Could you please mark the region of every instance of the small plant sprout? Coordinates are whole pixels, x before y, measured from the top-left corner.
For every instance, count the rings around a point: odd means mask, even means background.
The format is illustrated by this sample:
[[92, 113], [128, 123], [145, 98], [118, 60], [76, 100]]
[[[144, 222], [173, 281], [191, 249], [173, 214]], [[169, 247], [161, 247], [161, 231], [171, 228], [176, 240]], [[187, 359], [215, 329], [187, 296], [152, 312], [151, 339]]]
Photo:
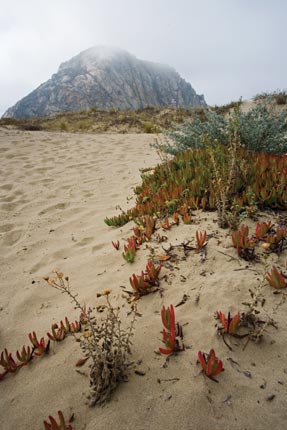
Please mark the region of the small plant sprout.
[[143, 271], [142, 270], [141, 275], [137, 275], [133, 274], [130, 278], [130, 284], [132, 287], [134, 291], [135, 298], [136, 300], [140, 298], [142, 296], [150, 293], [151, 292], [149, 287], [150, 287], [148, 283], [145, 280], [145, 275]]
[[65, 321], [64, 323], [61, 319], [60, 324], [60, 329], [66, 334], [64, 335], [69, 335], [67, 334], [71, 333], [71, 325], [67, 317], [65, 317]]
[[278, 270], [274, 265], [273, 268], [272, 267], [271, 272], [268, 272], [266, 276], [266, 279], [271, 286], [276, 289], [282, 289], [287, 287], [287, 276], [280, 272]]
[[227, 318], [225, 316], [220, 310], [218, 313], [217, 311], [218, 318], [219, 318], [221, 322], [223, 327], [223, 331], [225, 334], [229, 334], [234, 335], [238, 330], [240, 322], [241, 317], [239, 312], [234, 316], [232, 318], [229, 311]]
[[70, 332], [73, 333], [77, 333], [81, 331], [81, 322], [77, 321], [70, 323]]
[[188, 210], [188, 207], [185, 205], [183, 205], [180, 209], [180, 215], [181, 213], [183, 223], [188, 225], [192, 223], [192, 217]]
[[244, 338], [248, 336], [248, 333], [239, 334], [238, 331], [240, 327], [241, 323], [241, 316], [239, 312], [232, 317], [229, 311], [227, 318], [225, 316], [221, 311], [218, 311], [215, 316], [215, 318], [219, 319], [222, 325], [221, 327], [218, 327], [218, 332], [222, 337], [223, 341], [228, 348], [232, 351], [232, 347], [228, 344], [225, 338], [225, 335], [229, 335], [237, 338], [240, 339]]
[[151, 237], [155, 231], [156, 225], [156, 221], [154, 217], [149, 215], [147, 215], [141, 220], [143, 221], [144, 229], [144, 235], [147, 240], [150, 240], [151, 238]]
[[196, 231], [196, 250], [198, 251], [202, 250], [202, 248], [206, 246], [207, 242], [206, 243], [206, 238], [207, 234], [205, 230], [204, 233], [200, 232], [201, 231]]
[[47, 332], [47, 335], [49, 339], [56, 342], [60, 342], [60, 341], [64, 340], [65, 336], [65, 332], [61, 327], [59, 328], [58, 324], [54, 323], [51, 327], [52, 333]]
[[159, 351], [161, 354], [168, 355], [184, 350], [184, 346], [182, 341], [183, 335], [182, 328], [179, 323], [175, 323], [175, 315], [173, 305], [171, 305], [167, 308], [163, 307], [161, 311], [161, 317], [164, 328], [161, 333], [162, 333], [163, 338], [162, 340], [165, 345], [165, 348], [159, 348]]
[[120, 246], [120, 242], [118, 241], [114, 242], [113, 240], [112, 242], [112, 246], [117, 250], [119, 250]]
[[161, 222], [161, 227], [165, 230], [170, 230], [172, 226], [172, 224], [170, 224], [168, 217], [166, 217], [163, 222], [162, 224]]
[[136, 252], [137, 248], [138, 249], [135, 237], [132, 237], [128, 239], [128, 244], [126, 245], [124, 245], [124, 251], [122, 254], [124, 259], [129, 263], [133, 263], [135, 258]]
[[204, 373], [207, 377], [216, 382], [218, 382], [214, 377], [216, 376], [224, 370], [222, 361], [220, 360], [216, 357], [214, 349], [211, 349], [209, 354], [199, 351], [198, 354], [198, 358], [201, 365]]
[[27, 349], [24, 345], [20, 353], [17, 349], [16, 354], [17, 358], [21, 364], [18, 365], [18, 367], [26, 365], [33, 359], [33, 348], [32, 351], [28, 345]]
[[254, 249], [255, 243], [253, 238], [252, 237], [248, 237], [249, 230], [248, 226], [242, 225], [240, 229], [240, 230], [233, 232], [231, 236], [233, 244], [233, 245], [237, 250], [238, 255], [242, 258], [248, 261], [256, 259], [256, 254], [255, 256]]
[[4, 368], [4, 372], [2, 373], [0, 373], [0, 380], [2, 380], [7, 373], [14, 373], [17, 371], [18, 367], [14, 359], [13, 358], [11, 352], [10, 354], [6, 348], [1, 352], [0, 365]]
[[272, 227], [272, 224], [270, 220], [269, 222], [265, 222], [257, 223], [255, 232], [257, 240], [265, 240], [266, 236], [270, 231]]
[[135, 300], [138, 300], [141, 296], [146, 295], [152, 292], [156, 292], [159, 288], [159, 276], [162, 266], [160, 265], [156, 267], [153, 262], [149, 260], [146, 266], [145, 272], [141, 271], [141, 275], [137, 275], [133, 274], [130, 278], [130, 283], [134, 291]]
[[159, 276], [162, 266], [163, 265], [160, 265], [156, 267], [153, 262], [152, 260], [149, 260], [146, 266], [146, 281], [151, 285], [159, 285]]
[[64, 416], [62, 412], [63, 411], [58, 411], [59, 423], [59, 425], [53, 416], [49, 416], [49, 422], [47, 421], [42, 422], [44, 423], [45, 430], [73, 430], [73, 428], [70, 424], [66, 424]]
[[34, 350], [33, 354], [37, 356], [41, 356], [48, 353], [50, 344], [50, 339], [46, 344], [44, 337], [41, 338], [39, 342], [38, 340], [35, 331], [31, 332], [33, 333], [29, 333], [29, 338], [33, 346]]

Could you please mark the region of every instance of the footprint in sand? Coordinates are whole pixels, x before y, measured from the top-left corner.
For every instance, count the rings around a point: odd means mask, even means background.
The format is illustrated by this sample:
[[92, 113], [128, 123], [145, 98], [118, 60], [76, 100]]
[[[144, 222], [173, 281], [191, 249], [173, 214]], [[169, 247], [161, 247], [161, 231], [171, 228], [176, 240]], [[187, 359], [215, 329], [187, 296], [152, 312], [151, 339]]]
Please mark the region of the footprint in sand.
[[81, 240], [77, 242], [76, 242], [75, 246], [80, 247], [86, 246], [87, 245], [94, 241], [94, 237], [86, 237]]
[[44, 215], [47, 213], [49, 213], [59, 209], [60, 210], [66, 209], [70, 205], [67, 203], [58, 203], [58, 204], [50, 206], [43, 210], [38, 213], [39, 216]]
[[93, 253], [104, 248], [105, 244], [101, 243], [99, 244], [98, 244], [92, 248], [92, 251]]
[[2, 240], [2, 245], [7, 246], [12, 246], [17, 243], [22, 236], [22, 230], [18, 230], [11, 231], [4, 234], [4, 236]]
[[33, 266], [32, 267], [30, 270], [30, 271], [31, 274], [35, 274], [40, 269], [46, 265], [44, 264], [48, 262], [47, 261], [43, 259], [42, 260]]
[[4, 203], [9, 203], [13, 201], [14, 199], [15, 201], [16, 196], [14, 195], [10, 196], [8, 196], [3, 198], [2, 197], [0, 201]]
[[90, 191], [86, 192], [84, 190], [84, 197], [87, 198], [95, 196], [95, 193], [93, 192], [88, 192]]
[[4, 190], [9, 191], [13, 188], [13, 184], [5, 184], [1, 186], [0, 185], [0, 189]]
[[6, 233], [10, 231], [14, 228], [14, 225], [12, 224], [5, 224], [1, 226], [0, 227], [0, 233]]
[[17, 208], [18, 204], [17, 202], [13, 203], [4, 203], [0, 205], [0, 209], [4, 211], [11, 212], [15, 210]]
[[32, 274], [34, 274], [40, 270], [44, 267], [50, 267], [54, 265], [56, 262], [57, 266], [61, 264], [61, 260], [65, 260], [71, 256], [72, 255], [70, 246], [69, 248], [62, 248], [55, 252], [50, 254], [46, 254], [35, 264], [31, 267], [30, 272]]
[[33, 169], [33, 174], [41, 174], [47, 172], [49, 170], [51, 170], [50, 167], [43, 167], [41, 168], [37, 168]]

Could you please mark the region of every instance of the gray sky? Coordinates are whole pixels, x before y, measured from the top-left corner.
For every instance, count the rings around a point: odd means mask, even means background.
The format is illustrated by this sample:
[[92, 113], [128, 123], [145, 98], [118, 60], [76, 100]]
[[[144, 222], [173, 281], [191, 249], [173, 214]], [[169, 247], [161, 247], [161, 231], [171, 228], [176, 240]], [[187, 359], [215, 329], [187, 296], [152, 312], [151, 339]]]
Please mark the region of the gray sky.
[[224, 104], [240, 98], [249, 99], [257, 93], [287, 88], [287, 56], [285, 51], [287, 44], [287, 1], [283, 0], [48, 0], [0, 0], [0, 116], [9, 107], [51, 77], [57, 70], [60, 64], [80, 52], [94, 45], [110, 45], [122, 48], [142, 59], [168, 64], [173, 67], [193, 86], [197, 93], [204, 94], [208, 104]]

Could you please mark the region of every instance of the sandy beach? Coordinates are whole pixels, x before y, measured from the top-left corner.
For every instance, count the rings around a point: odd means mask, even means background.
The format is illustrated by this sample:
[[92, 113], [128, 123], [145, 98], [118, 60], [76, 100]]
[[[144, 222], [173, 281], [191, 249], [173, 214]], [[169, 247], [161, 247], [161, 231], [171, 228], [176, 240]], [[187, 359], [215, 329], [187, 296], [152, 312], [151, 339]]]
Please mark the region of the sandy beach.
[[[206, 260], [202, 262], [199, 254], [191, 252], [185, 257], [177, 247], [173, 261], [163, 267], [161, 285], [164, 291], [140, 298], [131, 358], [134, 362], [128, 382], [120, 385], [104, 407], [88, 407], [86, 397], [89, 390], [88, 365], [77, 369], [74, 364], [83, 356], [79, 345], [71, 336], [56, 344], [52, 343], [48, 356], [33, 359], [31, 363], [0, 381], [0, 428], [4, 430], [36, 430], [44, 428], [43, 421], [61, 409], [67, 418], [74, 414], [74, 430], [147, 430], [172, 430], [178, 426], [183, 430], [268, 430], [284, 430], [287, 420], [287, 328], [285, 295], [275, 293], [263, 278], [274, 263], [283, 268], [287, 262], [286, 249], [279, 257], [271, 253], [265, 260], [262, 249], [257, 249], [261, 259], [257, 264], [239, 259], [231, 243], [229, 231], [218, 228], [216, 213], [195, 211], [192, 224], [176, 226], [165, 232], [160, 228], [158, 232], [168, 237], [164, 245], [153, 239], [138, 251], [134, 264], [128, 264], [121, 256], [125, 240], [132, 235], [133, 221], [118, 229], [106, 226], [103, 219], [116, 214], [118, 204], [124, 211], [135, 204], [133, 188], [141, 182], [139, 169], [155, 166], [160, 160], [151, 145], [155, 136], [148, 134], [76, 134], [20, 131], [2, 127], [0, 131], [0, 253], [1, 271], [0, 294], [0, 352], [6, 348], [13, 353], [29, 344], [28, 333], [35, 331], [41, 337], [50, 331], [51, 325], [67, 317], [73, 322], [79, 315], [68, 297], [49, 287], [43, 279], [56, 267], [69, 276], [72, 288], [81, 302], [93, 307], [97, 305], [97, 293], [109, 287], [112, 291], [110, 300], [122, 308], [123, 322], [128, 324], [132, 316], [127, 316], [129, 305], [123, 295], [123, 287], [130, 290], [129, 277], [144, 270], [149, 254], [164, 254], [162, 246], [179, 245], [187, 240], [194, 240], [196, 230], [207, 231], [208, 239]], [[251, 300], [249, 289], [255, 292], [259, 285], [266, 302], [264, 307], [268, 316], [273, 318], [277, 327], [268, 326], [260, 343], [250, 342], [243, 351], [244, 340], [228, 339], [233, 351], [228, 349], [216, 331], [214, 313], [220, 310], [226, 314], [246, 311], [245, 303]], [[166, 357], [155, 353], [162, 344], [160, 311], [163, 305], [178, 305], [185, 294], [187, 301], [175, 308], [176, 318], [183, 326], [185, 350], [170, 358], [167, 366], [163, 367]], [[208, 352], [213, 347], [226, 370], [217, 377], [218, 383], [204, 377], [197, 362], [198, 350]], [[277, 214], [259, 212], [259, 221], [277, 220]], [[254, 233], [256, 222], [248, 219], [244, 221]], [[120, 240], [120, 253], [112, 247], [111, 242]]]

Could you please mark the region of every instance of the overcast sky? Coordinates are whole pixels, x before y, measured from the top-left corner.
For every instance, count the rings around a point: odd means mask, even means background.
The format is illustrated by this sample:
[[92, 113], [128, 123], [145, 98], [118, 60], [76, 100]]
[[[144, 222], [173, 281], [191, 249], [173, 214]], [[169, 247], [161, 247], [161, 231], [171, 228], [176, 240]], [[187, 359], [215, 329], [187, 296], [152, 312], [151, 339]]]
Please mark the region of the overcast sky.
[[96, 45], [110, 45], [122, 48], [142, 59], [168, 64], [176, 69], [194, 88], [198, 94], [203, 94], [208, 104], [224, 104], [240, 98], [249, 99], [257, 93], [287, 88], [287, 57], [286, 53], [287, 39], [287, 0], [48, 0], [0, 0], [0, 116], [9, 107], [51, 77], [57, 70], [60, 64], [86, 49]]

